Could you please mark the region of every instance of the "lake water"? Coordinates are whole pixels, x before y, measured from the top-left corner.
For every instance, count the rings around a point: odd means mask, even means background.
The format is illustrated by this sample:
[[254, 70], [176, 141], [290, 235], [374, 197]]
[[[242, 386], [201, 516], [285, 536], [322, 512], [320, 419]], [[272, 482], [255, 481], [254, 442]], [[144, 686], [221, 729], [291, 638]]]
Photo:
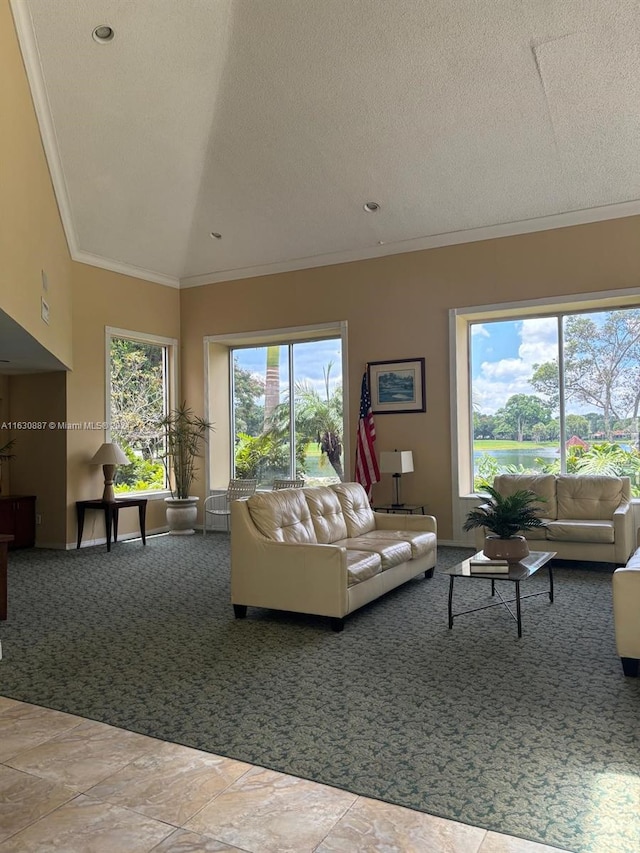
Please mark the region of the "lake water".
[[559, 460], [559, 449], [548, 446], [546, 447], [482, 451], [474, 451], [474, 466], [477, 467], [477, 461], [481, 455], [486, 454], [496, 459], [501, 467], [509, 465], [522, 466], [526, 468], [536, 468], [535, 459], [542, 459], [546, 462], [553, 462]]

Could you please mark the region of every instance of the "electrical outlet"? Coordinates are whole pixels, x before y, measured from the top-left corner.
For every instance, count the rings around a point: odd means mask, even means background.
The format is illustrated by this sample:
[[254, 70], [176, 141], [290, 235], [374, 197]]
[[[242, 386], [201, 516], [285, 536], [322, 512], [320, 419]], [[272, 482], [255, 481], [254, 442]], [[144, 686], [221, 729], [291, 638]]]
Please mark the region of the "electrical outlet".
[[40, 513], [36, 513], [36, 525], [40, 525], [42, 522], [42, 516]]

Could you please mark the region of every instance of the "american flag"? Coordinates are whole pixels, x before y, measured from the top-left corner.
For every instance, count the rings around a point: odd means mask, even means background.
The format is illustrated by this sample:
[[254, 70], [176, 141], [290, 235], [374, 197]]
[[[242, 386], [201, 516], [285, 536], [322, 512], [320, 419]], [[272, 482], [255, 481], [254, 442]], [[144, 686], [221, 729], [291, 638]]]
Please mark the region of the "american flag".
[[367, 380], [366, 371], [363, 375], [361, 390], [361, 397], [357, 438], [355, 480], [363, 485], [370, 500], [372, 485], [380, 480], [380, 475], [375, 450], [376, 431], [371, 406], [371, 400]]

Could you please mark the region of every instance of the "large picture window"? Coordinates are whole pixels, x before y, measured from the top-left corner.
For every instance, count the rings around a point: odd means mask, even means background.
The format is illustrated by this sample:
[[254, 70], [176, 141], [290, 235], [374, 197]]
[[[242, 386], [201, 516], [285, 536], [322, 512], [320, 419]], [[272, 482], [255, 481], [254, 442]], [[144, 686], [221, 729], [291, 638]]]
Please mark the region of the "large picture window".
[[118, 330], [107, 330], [107, 341], [109, 370], [108, 383], [108, 405], [111, 439], [121, 447], [130, 461], [130, 465], [117, 467], [114, 489], [116, 493], [137, 493], [167, 489], [166, 474], [162, 459], [164, 452], [164, 433], [158, 424], [169, 410], [173, 341], [155, 339]]
[[608, 474], [630, 476], [633, 495], [640, 496], [640, 307], [577, 312], [559, 312], [552, 315], [518, 318], [483, 319], [468, 322], [469, 344], [472, 463], [473, 489], [477, 490], [499, 472], [565, 472], [577, 474]]
[[267, 487], [277, 478], [303, 478], [307, 484], [324, 484], [343, 480], [343, 412], [341, 339], [333, 339], [232, 348], [232, 381], [231, 386], [234, 445], [233, 450], [233, 476], [240, 478], [257, 478], [259, 487]]

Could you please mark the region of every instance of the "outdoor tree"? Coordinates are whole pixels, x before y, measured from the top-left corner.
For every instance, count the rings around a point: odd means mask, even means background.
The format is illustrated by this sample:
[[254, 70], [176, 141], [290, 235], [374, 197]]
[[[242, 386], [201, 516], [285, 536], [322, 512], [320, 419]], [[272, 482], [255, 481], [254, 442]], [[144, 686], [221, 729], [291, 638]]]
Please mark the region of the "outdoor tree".
[[113, 337], [111, 344], [111, 422], [113, 434], [123, 443], [142, 453], [144, 458], [151, 458], [157, 448], [161, 431], [157, 424], [164, 414], [163, 359], [162, 348], [154, 345]]
[[239, 366], [235, 359], [233, 380], [234, 386], [234, 398], [235, 408], [234, 413], [236, 434], [243, 433], [254, 436], [262, 433], [264, 422], [264, 406], [261, 400], [265, 393], [265, 383], [260, 377]]
[[271, 425], [271, 420], [280, 402], [280, 347], [277, 345], [267, 346], [266, 355], [266, 371], [265, 394], [265, 401], [263, 417], [263, 431], [267, 432]]
[[489, 440], [494, 438], [495, 429], [496, 427], [496, 419], [494, 415], [480, 413], [474, 411], [473, 418], [474, 438]]
[[115, 337], [111, 339], [110, 360], [111, 435], [114, 441], [120, 445], [130, 460], [131, 465], [118, 467], [115, 482], [122, 487], [141, 489], [153, 487], [160, 488], [164, 485], [163, 469], [159, 457], [163, 450], [163, 436], [159, 423], [164, 414], [163, 361], [163, 348], [156, 345]]
[[338, 386], [331, 392], [330, 385], [331, 361], [327, 367], [323, 367], [324, 387], [323, 396], [313, 387], [307, 383], [297, 384], [295, 388], [295, 415], [296, 433], [308, 441], [315, 441], [319, 444], [322, 456], [330, 463], [340, 480], [344, 479], [342, 459], [342, 442], [343, 410], [342, 387]]
[[[602, 323], [595, 322], [591, 317], [578, 315], [567, 318], [564, 325], [564, 393], [566, 402], [572, 400], [601, 412], [603, 417], [603, 430], [608, 440], [612, 439], [613, 425], [616, 420], [637, 418], [640, 408], [640, 309], [607, 312]], [[557, 410], [559, 395], [559, 375], [557, 359], [543, 364], [535, 365], [531, 383], [536, 391], [544, 395], [551, 406]]]
[[566, 434], [568, 438], [575, 435], [584, 439], [588, 437], [590, 433], [590, 426], [589, 421], [584, 415], [568, 414], [565, 419], [565, 426]]
[[505, 406], [496, 413], [497, 429], [500, 433], [512, 436], [520, 443], [535, 424], [547, 422], [550, 418], [550, 406], [535, 395], [516, 394], [511, 396], [507, 401]]

